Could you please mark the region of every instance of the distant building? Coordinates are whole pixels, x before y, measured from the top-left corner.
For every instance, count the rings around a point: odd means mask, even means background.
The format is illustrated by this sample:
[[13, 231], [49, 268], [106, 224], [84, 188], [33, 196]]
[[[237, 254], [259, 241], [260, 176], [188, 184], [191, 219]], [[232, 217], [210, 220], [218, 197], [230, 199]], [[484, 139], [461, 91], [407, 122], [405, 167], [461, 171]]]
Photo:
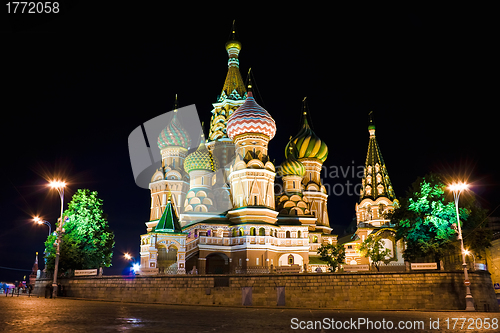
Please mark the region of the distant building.
[[372, 116], [368, 127], [369, 135], [369, 141], [367, 154], [359, 201], [355, 207], [357, 223], [357, 228], [355, 232], [339, 239], [339, 243], [344, 245], [346, 252], [346, 265], [370, 264], [369, 259], [361, 255], [357, 249], [362, 242], [370, 235], [374, 235], [382, 240], [385, 248], [390, 250], [390, 255], [384, 260], [388, 263], [404, 264], [404, 260], [402, 256], [404, 249], [404, 244], [402, 240], [396, 241], [394, 226], [386, 216], [400, 206], [396, 197], [392, 185], [375, 136], [375, 127]]

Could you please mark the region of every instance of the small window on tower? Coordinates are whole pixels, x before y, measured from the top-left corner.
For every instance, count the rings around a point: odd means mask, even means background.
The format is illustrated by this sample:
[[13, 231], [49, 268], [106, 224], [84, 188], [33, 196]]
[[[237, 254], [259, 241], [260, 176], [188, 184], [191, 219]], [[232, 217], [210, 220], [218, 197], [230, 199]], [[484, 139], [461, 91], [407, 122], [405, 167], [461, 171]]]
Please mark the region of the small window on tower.
[[288, 257], [288, 263], [289, 265], [293, 265], [294, 263], [294, 257], [291, 253]]

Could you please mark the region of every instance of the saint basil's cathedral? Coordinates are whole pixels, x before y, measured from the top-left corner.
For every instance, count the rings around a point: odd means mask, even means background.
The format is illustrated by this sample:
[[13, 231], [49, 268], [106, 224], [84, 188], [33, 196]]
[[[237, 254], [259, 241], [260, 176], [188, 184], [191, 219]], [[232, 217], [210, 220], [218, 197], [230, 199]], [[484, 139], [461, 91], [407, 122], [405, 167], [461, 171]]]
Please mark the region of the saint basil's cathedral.
[[[162, 155], [162, 167], [153, 174], [150, 182], [151, 200], [150, 220], [146, 224], [148, 233], [141, 235], [140, 256], [140, 274], [229, 273], [254, 273], [315, 271], [319, 267], [326, 272], [326, 265], [317, 256], [317, 249], [324, 243], [337, 244], [337, 235], [332, 234], [327, 211], [327, 192], [321, 181], [320, 172], [328, 154], [328, 145], [310, 128], [307, 109], [303, 108], [301, 130], [289, 140], [285, 148], [285, 161], [279, 166], [275, 167], [268, 154], [268, 146], [276, 133], [276, 124], [270, 113], [258, 104], [253, 96], [251, 82], [246, 87], [240, 74], [238, 58], [242, 45], [236, 38], [233, 29], [232, 38], [224, 45], [229, 57], [227, 74], [221, 93], [213, 107], [208, 137], [201, 133], [200, 144], [194, 152], [188, 154], [193, 140], [184, 129], [177, 113], [177, 99], [173, 118], [159, 134], [157, 143]], [[368, 234], [375, 232], [383, 238], [384, 244], [392, 251], [387, 261], [402, 262], [400, 243], [396, 243], [393, 230], [384, 215], [398, 206], [375, 136], [375, 126], [371, 122], [369, 126], [370, 140], [360, 199], [356, 207], [357, 231], [345, 241], [347, 265], [369, 263], [354, 249]], [[282, 180], [281, 193], [275, 193], [276, 176]]]

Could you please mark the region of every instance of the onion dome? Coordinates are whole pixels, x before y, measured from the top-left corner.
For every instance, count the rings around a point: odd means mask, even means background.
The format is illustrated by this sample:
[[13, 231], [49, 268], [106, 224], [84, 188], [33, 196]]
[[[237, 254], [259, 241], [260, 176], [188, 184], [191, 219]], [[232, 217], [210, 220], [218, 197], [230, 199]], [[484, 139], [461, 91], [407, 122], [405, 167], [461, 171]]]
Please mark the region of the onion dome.
[[370, 136], [374, 136], [375, 134], [375, 124], [374, 126], [372, 115], [373, 111], [370, 111], [369, 116], [370, 116], [370, 120], [368, 128], [368, 130], [370, 134]]
[[266, 135], [271, 140], [274, 136], [276, 132], [276, 125], [274, 120], [266, 110], [258, 104], [256, 103], [251, 90], [251, 84], [248, 85], [249, 90], [245, 102], [229, 117], [227, 124], [227, 134], [233, 141], [235, 137], [241, 134], [248, 133], [256, 133]]
[[184, 162], [184, 170], [188, 173], [194, 170], [204, 170], [212, 172], [216, 171], [218, 169], [218, 165], [216, 159], [214, 159], [212, 155], [208, 150], [205, 145], [205, 138], [203, 134], [201, 136], [201, 141], [199, 146], [197, 150], [187, 156]]
[[298, 159], [305, 158], [315, 158], [323, 162], [326, 160], [328, 153], [328, 148], [326, 144], [317, 136], [311, 128], [307, 120], [307, 113], [304, 109], [303, 114], [303, 118], [302, 127], [298, 134], [291, 139], [286, 148], [285, 152], [285, 156], [288, 157], [289, 153], [288, 148], [292, 142], [295, 147], [294, 152], [294, 157]]
[[157, 143], [160, 150], [171, 147], [181, 147], [187, 149], [191, 146], [191, 142], [190, 138], [187, 132], [183, 127], [180, 122], [177, 116], [177, 94], [174, 107], [174, 114], [173, 118], [169, 124], [160, 132]]
[[290, 152], [290, 153], [286, 159], [281, 165], [279, 170], [279, 174], [282, 176], [289, 176], [294, 175], [302, 177], [304, 176], [306, 171], [304, 165], [294, 157], [292, 144], [289, 148]]

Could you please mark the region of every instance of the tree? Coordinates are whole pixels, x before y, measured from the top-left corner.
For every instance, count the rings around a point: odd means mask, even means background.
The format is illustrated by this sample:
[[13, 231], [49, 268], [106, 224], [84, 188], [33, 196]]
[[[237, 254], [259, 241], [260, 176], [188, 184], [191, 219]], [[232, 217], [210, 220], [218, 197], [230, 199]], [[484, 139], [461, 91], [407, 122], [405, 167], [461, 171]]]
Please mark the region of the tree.
[[[397, 239], [403, 238], [406, 242], [406, 249], [403, 256], [407, 260], [413, 260], [417, 257], [428, 256], [433, 256], [438, 263], [445, 252], [452, 247], [457, 235], [455, 230], [451, 225], [456, 222], [456, 212], [454, 202], [447, 201], [445, 197], [445, 185], [442, 180], [442, 177], [436, 174], [431, 174], [416, 180], [412, 185], [406, 197], [401, 200], [401, 206], [391, 216], [391, 222], [397, 225]], [[466, 221], [471, 212], [465, 208], [460, 208], [459, 212], [461, 222]]]
[[476, 253], [478, 257], [481, 257], [484, 250], [488, 247], [492, 246], [491, 242], [493, 237], [493, 234], [491, 229], [486, 228], [486, 224], [488, 216], [488, 210], [481, 208], [477, 202], [473, 192], [467, 192], [467, 194], [461, 196], [463, 208], [469, 212], [469, 215], [465, 223], [462, 224], [462, 231], [464, 244], [464, 248]]
[[374, 236], [370, 234], [360, 245], [358, 250], [366, 257], [370, 258], [373, 264], [379, 272], [379, 266], [381, 261], [385, 260], [387, 256], [391, 255], [391, 250], [385, 249], [384, 244], [381, 239]]
[[[102, 199], [98, 198], [98, 192], [86, 189], [80, 189], [73, 195], [72, 199], [63, 215], [68, 217], [68, 220], [63, 227], [65, 231], [62, 236], [62, 242], [60, 250], [59, 268], [61, 272], [71, 269], [90, 269], [111, 266], [112, 252], [114, 245], [114, 234], [109, 229], [107, 221], [102, 209], [103, 204]], [[55, 261], [55, 247], [56, 235], [50, 235], [45, 243], [46, 249], [46, 266], [48, 270], [53, 270]]]
[[317, 252], [320, 256], [321, 260], [326, 261], [329, 266], [329, 270], [334, 273], [338, 267], [345, 261], [345, 247], [341, 244], [333, 245], [335, 244], [323, 244], [318, 248]]

